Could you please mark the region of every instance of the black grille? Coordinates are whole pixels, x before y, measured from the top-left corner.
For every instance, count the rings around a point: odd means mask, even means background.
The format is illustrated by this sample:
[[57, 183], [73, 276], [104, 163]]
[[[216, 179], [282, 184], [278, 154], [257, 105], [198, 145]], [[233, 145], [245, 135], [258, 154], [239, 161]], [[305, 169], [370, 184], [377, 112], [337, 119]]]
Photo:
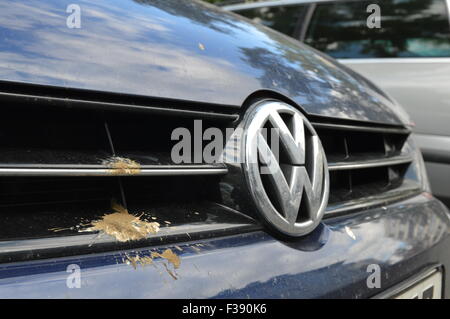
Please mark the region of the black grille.
[[[174, 163], [171, 159], [171, 151], [177, 140], [172, 140], [171, 135], [175, 128], [187, 128], [192, 134], [195, 117], [190, 114], [174, 113], [170, 111], [166, 114], [137, 110], [131, 106], [129, 110], [76, 107], [72, 105], [53, 105], [49, 98], [47, 105], [31, 102], [27, 99], [4, 103], [0, 120], [0, 220], [4, 231], [0, 232], [0, 240], [58, 237], [79, 234], [75, 226], [94, 220], [111, 211], [112, 201], [127, 207], [130, 212], [139, 215], [144, 213], [144, 217], [159, 216], [160, 220], [169, 222], [161, 226], [177, 226], [181, 223], [188, 224], [205, 222], [210, 226], [227, 219], [231, 212], [221, 211], [221, 217], [211, 220], [219, 209], [212, 204], [220, 201], [219, 181], [221, 176], [227, 173], [226, 165], [218, 163], [194, 162], [194, 148], [190, 151], [191, 163]], [[203, 131], [211, 127], [225, 129], [229, 122], [208, 112], [204, 118], [197, 114], [202, 121]], [[138, 170], [133, 166], [129, 171], [113, 166], [116, 159], [126, 159], [138, 164]], [[240, 217], [232, 219], [231, 225], [235, 222], [249, 225]]]
[[409, 134], [407, 130], [403, 129], [363, 127], [326, 124], [316, 124], [316, 129], [321, 140], [327, 157], [330, 173], [330, 185], [329, 212], [352, 209], [352, 204], [357, 207], [365, 201], [369, 205], [374, 198], [380, 198], [397, 190], [403, 190], [407, 186], [411, 186], [405, 177], [413, 161], [413, 157], [404, 146]]

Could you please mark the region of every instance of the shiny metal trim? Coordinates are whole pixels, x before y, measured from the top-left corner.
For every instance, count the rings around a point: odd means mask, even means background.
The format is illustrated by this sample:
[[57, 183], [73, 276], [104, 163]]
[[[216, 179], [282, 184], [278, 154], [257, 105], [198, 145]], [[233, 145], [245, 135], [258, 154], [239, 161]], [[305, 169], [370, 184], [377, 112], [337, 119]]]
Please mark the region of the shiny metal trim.
[[0, 176], [77, 176], [174, 176], [197, 175], [220, 175], [227, 174], [227, 168], [158, 168], [134, 170], [130, 170], [129, 173], [122, 173], [118, 170], [106, 168], [100, 169], [93, 169], [49, 168], [0, 168]]
[[230, 114], [201, 111], [176, 108], [167, 108], [150, 105], [126, 104], [122, 103], [95, 101], [72, 98], [63, 98], [51, 96], [45, 96], [25, 94], [4, 92], [0, 92], [0, 97], [13, 99], [30, 100], [34, 102], [53, 103], [60, 103], [65, 105], [69, 103], [86, 107], [92, 107], [107, 108], [108, 110], [115, 109], [122, 109], [161, 114], [187, 116], [192, 117], [211, 118], [219, 120], [228, 120], [233, 121], [240, 117], [236, 114]]
[[[244, 172], [253, 201], [262, 217], [269, 225], [285, 235], [297, 237], [305, 235], [314, 230], [321, 220], [327, 205], [329, 193], [329, 176], [325, 154], [318, 136], [313, 127], [301, 112], [288, 104], [272, 100], [267, 100], [254, 104], [244, 116], [244, 129], [245, 135], [243, 139]], [[261, 133], [268, 121], [274, 129], [278, 130], [279, 141], [286, 152], [287, 159], [282, 168], [278, 158]], [[302, 201], [307, 201], [305, 214], [303, 221], [297, 221]], [[281, 207], [276, 208], [268, 194], [268, 191], [276, 197]], [[269, 183], [265, 185], [262, 180], [262, 174], [266, 174]], [[289, 116], [290, 128], [281, 115]], [[268, 171], [262, 173], [260, 163], [265, 165]], [[311, 143], [307, 149], [306, 145], [305, 134], [309, 135], [308, 143]], [[273, 132], [267, 132], [268, 136]], [[311, 152], [308, 157], [307, 151]]]
[[353, 161], [333, 162], [329, 162], [328, 165], [330, 171], [346, 170], [359, 169], [379, 167], [397, 165], [409, 163], [413, 162], [413, 157], [408, 155], [401, 155], [397, 156], [382, 158]]
[[317, 129], [332, 129], [339, 130], [354, 131], [382, 133], [399, 134], [407, 134], [412, 133], [410, 129], [406, 127], [378, 127], [374, 126], [374, 127], [369, 126], [357, 125], [339, 124], [323, 123], [311, 121], [312, 125]]
[[423, 192], [420, 187], [420, 185], [415, 186], [406, 186], [402, 187], [386, 192], [372, 196], [365, 197], [343, 202], [331, 204], [327, 207], [324, 218], [328, 218], [335, 217], [357, 210], [367, 209], [371, 207], [379, 206], [384, 205], [418, 195]]

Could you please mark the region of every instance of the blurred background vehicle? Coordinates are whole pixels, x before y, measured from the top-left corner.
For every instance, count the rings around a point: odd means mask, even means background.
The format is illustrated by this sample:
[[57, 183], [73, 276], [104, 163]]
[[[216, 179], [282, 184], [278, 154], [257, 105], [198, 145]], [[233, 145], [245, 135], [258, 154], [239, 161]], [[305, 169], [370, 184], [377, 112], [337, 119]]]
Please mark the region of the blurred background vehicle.
[[[449, 16], [450, 8], [450, 0], [402, 0], [334, 1], [282, 0], [245, 3], [225, 6], [224, 8], [237, 13], [292, 37], [330, 55], [373, 81], [399, 102], [407, 110], [415, 124], [414, 130], [416, 141], [422, 150], [425, 159], [433, 193], [445, 203], [450, 206], [450, 24]], [[380, 24], [376, 26], [373, 22], [378, 13], [370, 6], [375, 4], [379, 7]]]

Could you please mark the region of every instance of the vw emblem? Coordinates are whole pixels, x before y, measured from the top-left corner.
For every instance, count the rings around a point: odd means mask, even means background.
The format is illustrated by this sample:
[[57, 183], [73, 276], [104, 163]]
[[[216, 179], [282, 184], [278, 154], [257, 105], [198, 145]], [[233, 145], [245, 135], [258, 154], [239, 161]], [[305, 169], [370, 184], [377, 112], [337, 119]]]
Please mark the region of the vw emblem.
[[326, 158], [322, 145], [314, 128], [302, 113], [294, 107], [278, 101], [263, 101], [252, 106], [248, 111], [244, 119], [244, 136], [243, 140], [244, 172], [247, 184], [254, 202], [260, 214], [268, 225], [285, 235], [297, 237], [305, 235], [313, 231], [320, 222], [327, 206], [329, 191], [329, 176]]

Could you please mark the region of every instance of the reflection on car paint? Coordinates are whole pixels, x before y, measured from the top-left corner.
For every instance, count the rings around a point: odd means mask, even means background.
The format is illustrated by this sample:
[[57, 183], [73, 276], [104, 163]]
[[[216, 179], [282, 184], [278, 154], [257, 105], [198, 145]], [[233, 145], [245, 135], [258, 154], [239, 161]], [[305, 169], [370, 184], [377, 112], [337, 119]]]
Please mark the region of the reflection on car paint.
[[[126, 255], [126, 263], [131, 265], [136, 270], [139, 265], [143, 267], [147, 265], [152, 265], [157, 268], [157, 264], [152, 261], [156, 258], [164, 259], [168, 262], [162, 262], [163, 265], [168, 274], [175, 280], [179, 279], [176, 270], [180, 267], [181, 261], [180, 257], [171, 250], [172, 249], [167, 248], [161, 253], [156, 252], [152, 251], [149, 255], [142, 255], [137, 252], [133, 255]], [[171, 264], [173, 268], [171, 269], [168, 264]]]
[[[305, 298], [324, 297], [363, 298], [372, 296], [422, 269], [424, 254], [428, 260], [435, 260], [441, 250], [449, 244], [449, 233], [450, 221], [448, 213], [440, 202], [421, 195], [383, 208], [372, 209], [350, 216], [344, 216], [326, 221], [308, 237], [293, 241], [280, 241], [263, 232], [256, 232], [194, 242], [178, 245], [182, 251], [170, 245], [150, 249], [146, 248], [125, 252], [115, 252], [0, 265], [0, 297], [28, 296], [42, 297], [42, 291], [46, 291], [48, 297], [106, 297], [176, 298], [188, 296], [199, 298], [204, 297], [225, 298], [229, 297], [246, 298]], [[139, 267], [137, 271], [126, 262], [126, 254], [133, 256], [151, 256], [152, 251], [162, 254], [166, 248], [176, 252], [183, 264], [176, 270], [178, 280], [169, 281], [152, 267]], [[66, 266], [77, 263], [81, 269], [82, 289], [68, 289], [65, 284]], [[382, 272], [381, 288], [368, 289], [366, 283], [368, 264], [379, 264]], [[355, 235], [356, 241], [349, 237], [344, 230], [347, 225]], [[190, 248], [196, 244], [202, 244], [201, 251], [197, 252]]]
[[83, 10], [83, 23], [81, 29], [68, 29], [64, 22], [66, 4], [53, 0], [40, 3], [39, 10], [33, 1], [23, 0], [20, 6], [11, 6], [7, 3], [0, 3], [0, 33], [7, 34], [9, 41], [2, 41], [0, 57], [0, 76], [3, 81], [9, 81], [94, 90], [209, 103], [213, 106], [240, 107], [250, 95], [264, 90], [268, 93], [288, 96], [308, 113], [347, 119], [402, 124], [395, 109], [399, 107], [369, 83], [344, 70], [333, 60], [286, 37], [199, 2], [172, 0], [134, 1], [129, 0], [113, 1], [101, 0], [94, 2], [82, 0], [76, 2]]

